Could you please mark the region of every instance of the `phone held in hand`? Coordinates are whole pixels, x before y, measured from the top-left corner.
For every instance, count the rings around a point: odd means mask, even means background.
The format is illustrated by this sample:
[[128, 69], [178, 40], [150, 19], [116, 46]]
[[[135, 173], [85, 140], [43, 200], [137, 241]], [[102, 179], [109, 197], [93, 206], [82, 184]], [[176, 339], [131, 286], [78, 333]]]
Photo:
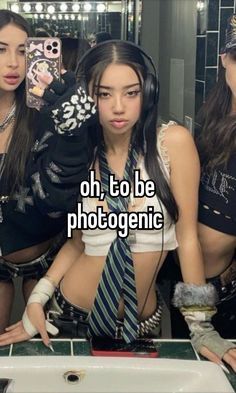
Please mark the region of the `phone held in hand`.
[[36, 38], [30, 37], [26, 40], [25, 48], [26, 56], [26, 103], [28, 107], [32, 108], [36, 108], [38, 110], [45, 104], [43, 99], [37, 96], [32, 93], [32, 89], [36, 87], [43, 89], [45, 88], [45, 84], [39, 79], [38, 74], [41, 73], [45, 75], [51, 76], [56, 79], [60, 79], [61, 59], [61, 42], [59, 38], [55, 37], [40, 37]]
[[151, 358], [155, 358], [159, 356], [157, 349], [154, 344], [153, 339], [138, 339], [131, 343], [127, 344], [124, 340], [120, 339], [114, 339], [107, 337], [106, 338], [102, 337], [93, 337], [90, 342], [91, 344], [91, 352], [93, 356], [100, 356], [123, 357], [134, 357]]

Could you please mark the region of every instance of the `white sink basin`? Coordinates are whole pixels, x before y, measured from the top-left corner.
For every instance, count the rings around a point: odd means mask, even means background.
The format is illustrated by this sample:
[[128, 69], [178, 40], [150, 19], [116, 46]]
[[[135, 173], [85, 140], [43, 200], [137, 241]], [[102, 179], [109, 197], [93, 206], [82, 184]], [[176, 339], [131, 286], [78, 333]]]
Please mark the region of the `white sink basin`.
[[0, 378], [9, 378], [14, 380], [13, 393], [68, 393], [72, 392], [81, 393], [129, 393], [127, 392], [138, 393], [142, 392], [149, 393], [153, 392], [170, 393], [178, 392], [185, 393], [235, 393], [220, 367], [212, 363], [203, 361], [176, 360], [168, 359], [117, 358], [80, 356], [47, 356], [27, 357], [22, 356], [18, 357], [0, 357]]

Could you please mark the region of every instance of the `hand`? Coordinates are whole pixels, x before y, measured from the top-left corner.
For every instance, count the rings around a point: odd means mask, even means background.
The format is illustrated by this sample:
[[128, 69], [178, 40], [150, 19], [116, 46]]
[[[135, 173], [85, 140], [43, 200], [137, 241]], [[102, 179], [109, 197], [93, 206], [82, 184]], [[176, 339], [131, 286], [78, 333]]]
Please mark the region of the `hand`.
[[[220, 357], [215, 354], [215, 353], [211, 351], [205, 346], [203, 346], [200, 351], [201, 355], [208, 359], [209, 360], [217, 364], [222, 365], [222, 361]], [[224, 361], [231, 366], [235, 373], [236, 371], [236, 349], [230, 349], [224, 354], [223, 359]]]
[[39, 78], [47, 88], [43, 89], [37, 86], [32, 89], [32, 93], [44, 99], [49, 104], [42, 107], [41, 112], [50, 115], [54, 122], [56, 133], [61, 134], [74, 135], [81, 131], [84, 127], [86, 130], [88, 126], [96, 124], [98, 122], [95, 102], [93, 100], [87, 93], [85, 89], [80, 84], [76, 85], [75, 73], [70, 72], [64, 72], [62, 75], [63, 82], [56, 80], [51, 81], [50, 77], [47, 75], [38, 75]]
[[[28, 317], [35, 328], [40, 334], [42, 338], [43, 342], [46, 346], [50, 346], [50, 340], [46, 328], [46, 322], [43, 308], [41, 304], [37, 303], [33, 303], [28, 305], [26, 309]], [[11, 344], [28, 340], [33, 337], [25, 331], [22, 320], [6, 328], [6, 333], [0, 334], [0, 346]]]

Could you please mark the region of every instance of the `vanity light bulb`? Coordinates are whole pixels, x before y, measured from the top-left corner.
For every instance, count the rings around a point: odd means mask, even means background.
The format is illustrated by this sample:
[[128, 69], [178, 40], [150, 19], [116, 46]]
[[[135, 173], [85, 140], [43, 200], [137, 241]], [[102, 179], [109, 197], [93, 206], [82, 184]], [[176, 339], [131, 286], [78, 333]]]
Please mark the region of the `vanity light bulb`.
[[16, 13], [20, 12], [19, 11], [19, 7], [18, 4], [14, 4], [12, 5], [11, 6], [11, 11], [15, 12]]
[[31, 11], [31, 5], [29, 3], [25, 3], [23, 6], [23, 10], [28, 13], [29, 12]]
[[105, 4], [101, 3], [100, 2], [97, 6], [97, 12], [104, 12], [106, 8]]
[[35, 6], [35, 10], [38, 12], [42, 12], [43, 10], [43, 5], [41, 3], [37, 3]]
[[55, 7], [52, 5], [51, 5], [47, 8], [47, 12], [50, 14], [56, 13], [55, 12]]
[[60, 7], [60, 9], [62, 12], [66, 12], [68, 7], [67, 8], [67, 4], [66, 3], [62, 3]]
[[84, 6], [84, 11], [89, 12], [91, 11], [92, 7], [93, 6], [89, 3], [85, 3]]
[[72, 9], [74, 12], [78, 12], [80, 9], [80, 5], [77, 3], [76, 3], [72, 5]]

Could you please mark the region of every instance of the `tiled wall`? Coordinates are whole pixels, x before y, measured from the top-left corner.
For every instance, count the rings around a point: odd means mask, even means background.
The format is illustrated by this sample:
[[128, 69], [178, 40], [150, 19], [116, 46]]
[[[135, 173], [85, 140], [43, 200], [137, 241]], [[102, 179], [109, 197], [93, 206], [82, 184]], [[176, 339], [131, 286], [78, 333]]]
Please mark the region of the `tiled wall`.
[[195, 101], [195, 114], [196, 114], [207, 96], [207, 95], [217, 79], [217, 75], [219, 64], [219, 53], [224, 43], [227, 20], [236, 8], [236, 0], [201, 0], [196, 3], [198, 3], [197, 44], [196, 69]]

